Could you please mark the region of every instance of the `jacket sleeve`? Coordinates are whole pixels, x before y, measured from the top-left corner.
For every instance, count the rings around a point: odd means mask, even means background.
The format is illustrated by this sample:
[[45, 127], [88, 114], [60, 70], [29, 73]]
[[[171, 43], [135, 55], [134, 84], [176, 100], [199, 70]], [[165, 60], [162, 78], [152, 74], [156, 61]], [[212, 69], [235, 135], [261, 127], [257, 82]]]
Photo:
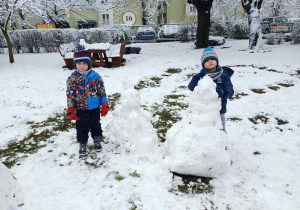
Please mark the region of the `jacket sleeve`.
[[72, 79], [69, 77], [67, 80], [67, 88], [66, 92], [67, 100], [67, 107], [70, 108], [76, 108], [76, 103], [75, 96], [76, 92], [75, 89], [75, 85]]
[[193, 91], [194, 89], [198, 84], [198, 82], [200, 79], [199, 73], [193, 76], [191, 81], [190, 82], [188, 86], [189, 90]]
[[232, 83], [229, 76], [227, 75], [226, 75], [224, 83], [224, 87], [225, 91], [226, 91], [224, 97], [222, 98], [226, 98], [228, 99], [232, 97], [234, 93], [234, 91]]
[[98, 79], [98, 83], [97, 87], [98, 91], [97, 90], [100, 100], [100, 104], [103, 105], [101, 104], [106, 103], [108, 102], [107, 100], [106, 93], [103, 80], [102, 79], [100, 75]]

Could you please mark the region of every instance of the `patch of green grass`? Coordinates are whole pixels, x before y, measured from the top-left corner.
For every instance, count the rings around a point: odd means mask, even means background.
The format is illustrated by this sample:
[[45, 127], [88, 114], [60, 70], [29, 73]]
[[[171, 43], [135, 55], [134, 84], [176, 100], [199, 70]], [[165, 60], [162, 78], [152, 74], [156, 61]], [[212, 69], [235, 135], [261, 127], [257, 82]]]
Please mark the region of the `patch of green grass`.
[[140, 174], [139, 174], [135, 171], [129, 174], [130, 176], [139, 178], [140, 176]]
[[179, 73], [183, 70], [182, 69], [176, 68], [169, 68], [166, 72], [166, 73], [173, 74]]
[[265, 93], [264, 89], [251, 89], [252, 92], [259, 94], [265, 94], [266, 92]]
[[121, 98], [121, 94], [119, 93], [114, 93], [116, 94], [109, 95], [108, 98], [110, 109], [110, 111], [113, 111], [114, 110], [117, 103], [120, 99]]
[[260, 121], [265, 124], [267, 124], [269, 118], [266, 116], [260, 115], [258, 115], [252, 118], [247, 118], [254, 124], [258, 124], [258, 121]]
[[126, 178], [122, 176], [118, 173], [120, 172], [115, 172], [115, 179], [118, 181], [122, 181], [122, 180]]
[[143, 80], [141, 81], [136, 85], [133, 87], [138, 90], [149, 87], [159, 87], [160, 85], [160, 81], [164, 78], [158, 77], [153, 77], [151, 78], [149, 79], [151, 80]]
[[269, 89], [276, 91], [281, 88], [277, 86], [268, 86]]
[[231, 98], [230, 99], [230, 100], [234, 100], [239, 99], [243, 96], [248, 96], [248, 94], [241, 92], [243, 93], [239, 93], [233, 94], [235, 95]]
[[233, 122], [237, 121], [241, 121], [242, 119], [235, 117], [231, 117], [233, 118], [228, 118], [229, 121], [235, 121]]
[[285, 87], [289, 87], [294, 86], [294, 84], [288, 83], [279, 83], [278, 85]]
[[172, 189], [171, 192], [175, 192], [178, 191], [182, 193], [189, 194], [189, 193], [194, 194], [211, 193], [213, 192], [213, 188], [209, 183], [212, 178], [202, 177], [193, 176], [189, 175], [183, 175], [176, 173], [172, 173], [175, 175], [173, 176], [178, 176], [182, 178], [183, 184], [184, 185], [178, 185], [177, 188], [179, 189]]

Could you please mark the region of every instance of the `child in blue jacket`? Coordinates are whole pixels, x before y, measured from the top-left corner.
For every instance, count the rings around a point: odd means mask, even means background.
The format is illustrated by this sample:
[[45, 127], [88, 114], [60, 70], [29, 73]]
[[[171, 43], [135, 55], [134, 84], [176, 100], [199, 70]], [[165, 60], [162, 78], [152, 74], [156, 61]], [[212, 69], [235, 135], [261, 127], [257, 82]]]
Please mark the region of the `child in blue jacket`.
[[93, 139], [96, 152], [100, 152], [102, 148], [100, 141], [102, 137], [102, 131], [100, 121], [100, 111], [99, 107], [102, 106], [101, 116], [105, 116], [109, 110], [109, 106], [107, 101], [105, 89], [103, 81], [99, 74], [92, 70], [91, 59], [90, 53], [83, 45], [79, 44], [76, 47], [74, 54], [74, 63], [75, 71], [68, 77], [67, 84], [67, 89], [66, 93], [67, 97], [67, 114], [71, 119], [76, 120], [76, 124], [77, 140], [80, 144], [79, 153], [80, 156], [86, 156], [86, 147], [88, 140], [90, 130]]
[[222, 107], [220, 111], [221, 119], [222, 121], [223, 131], [226, 132], [225, 123], [226, 120], [225, 117], [226, 110], [227, 100], [228, 99], [232, 97], [234, 93], [233, 86], [230, 79], [234, 72], [233, 70], [227, 67], [220, 67], [218, 57], [214, 50], [208, 47], [203, 52], [202, 57], [201, 55], [202, 70], [198, 74], [194, 75], [188, 86], [188, 87], [192, 92], [197, 85], [198, 85], [198, 81], [202, 79], [205, 75], [207, 75], [213, 79], [213, 80], [216, 84], [216, 91], [221, 99], [221, 103]]

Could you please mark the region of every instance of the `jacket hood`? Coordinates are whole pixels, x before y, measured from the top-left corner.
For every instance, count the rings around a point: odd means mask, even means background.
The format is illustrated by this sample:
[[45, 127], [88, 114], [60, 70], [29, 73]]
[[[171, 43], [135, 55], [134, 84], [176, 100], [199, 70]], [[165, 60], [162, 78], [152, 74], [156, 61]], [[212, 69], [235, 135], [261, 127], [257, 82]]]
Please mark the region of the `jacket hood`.
[[229, 75], [230, 78], [234, 73], [234, 69], [233, 71], [231, 68], [224, 66], [226, 67], [220, 67], [224, 70], [222, 71], [225, 72]]

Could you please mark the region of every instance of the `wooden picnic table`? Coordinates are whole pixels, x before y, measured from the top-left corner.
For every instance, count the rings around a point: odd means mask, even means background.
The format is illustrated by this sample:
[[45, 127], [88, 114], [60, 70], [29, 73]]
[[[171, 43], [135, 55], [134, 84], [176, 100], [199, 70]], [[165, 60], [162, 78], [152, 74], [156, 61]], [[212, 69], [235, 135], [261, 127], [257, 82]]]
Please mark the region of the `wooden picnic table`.
[[92, 60], [91, 58], [92, 65], [93, 67], [97, 67], [102, 66], [102, 67], [106, 66], [106, 65], [108, 62], [108, 58], [106, 54], [106, 50], [104, 49], [89, 49], [90, 54], [91, 52], [91, 56]]

